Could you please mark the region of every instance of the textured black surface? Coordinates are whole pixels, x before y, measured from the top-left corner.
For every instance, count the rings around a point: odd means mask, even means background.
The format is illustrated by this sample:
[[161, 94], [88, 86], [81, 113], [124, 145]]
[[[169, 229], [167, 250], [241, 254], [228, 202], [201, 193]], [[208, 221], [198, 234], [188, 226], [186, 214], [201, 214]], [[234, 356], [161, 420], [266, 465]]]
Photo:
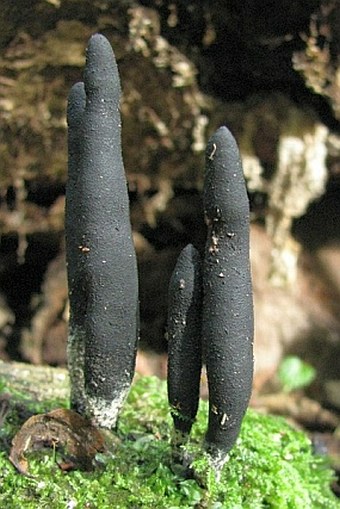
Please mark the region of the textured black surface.
[[169, 284], [168, 335], [169, 346], [168, 351], [168, 395], [176, 430], [185, 433], [189, 433], [197, 413], [199, 398], [200, 377], [202, 364], [201, 341], [201, 262], [199, 253], [190, 243], [180, 253]]
[[80, 219], [82, 214], [81, 207], [82, 202], [79, 198], [79, 186], [78, 181], [81, 177], [82, 173], [79, 167], [80, 163], [81, 145], [81, 120], [85, 106], [86, 98], [85, 91], [83, 83], [76, 83], [72, 88], [69, 95], [67, 115], [68, 125], [68, 178], [66, 190], [66, 200], [65, 223], [67, 250], [67, 268], [69, 288], [70, 309], [71, 317], [71, 324], [83, 325], [86, 311], [86, 296], [81, 269], [83, 261], [83, 255], [77, 244], [77, 240], [80, 226]]
[[86, 105], [82, 83], [75, 85], [70, 94], [68, 112], [69, 134], [69, 178], [67, 188], [66, 226], [67, 246], [68, 276], [71, 311], [70, 327], [83, 327], [86, 339], [84, 372], [85, 378], [85, 390], [88, 395], [108, 402], [117, 397], [130, 384], [134, 371], [138, 326], [138, 285], [136, 259], [131, 234], [127, 188], [121, 153], [121, 121], [119, 109], [120, 84], [117, 66], [110, 44], [103, 36], [97, 34], [91, 37], [88, 47], [84, 80], [86, 95]]
[[203, 269], [203, 293], [202, 343], [206, 362], [209, 388], [209, 420], [206, 443], [212, 454], [227, 453], [235, 443], [251, 392], [253, 367], [253, 316], [252, 293], [249, 259], [249, 206], [239, 153], [235, 140], [226, 127], [220, 127], [209, 141], [206, 152], [206, 170], [204, 188], [204, 205], [208, 230]]

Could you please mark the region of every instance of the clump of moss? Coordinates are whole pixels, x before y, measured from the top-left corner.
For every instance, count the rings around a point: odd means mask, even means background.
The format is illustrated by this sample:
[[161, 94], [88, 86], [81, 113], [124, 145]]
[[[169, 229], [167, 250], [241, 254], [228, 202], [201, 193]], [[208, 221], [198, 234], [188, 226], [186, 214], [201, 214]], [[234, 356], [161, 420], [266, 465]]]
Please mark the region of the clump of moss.
[[[17, 474], [8, 459], [8, 451], [0, 452], [0, 506], [22, 509], [44, 508], [63, 509], [69, 508], [106, 509], [114, 507], [118, 509], [148, 509], [153, 506], [162, 509], [188, 508], [265, 509], [334, 509], [339, 508], [340, 504], [329, 488], [333, 474], [324, 460], [313, 455], [310, 442], [304, 433], [295, 430], [281, 418], [261, 415], [249, 410], [243, 422], [241, 433], [218, 482], [210, 468], [206, 457], [202, 455], [200, 447], [205, 431], [208, 408], [206, 402], [201, 402], [197, 420], [193, 428], [191, 442], [187, 447], [194, 458], [194, 478], [186, 478], [173, 466], [170, 443], [172, 424], [167, 401], [166, 384], [155, 378], [143, 378], [136, 381], [121, 416], [117, 433], [119, 439], [109, 453], [98, 455], [97, 460], [98, 468], [92, 473], [76, 471], [65, 474], [55, 465], [56, 454], [48, 451], [30, 455], [30, 471], [35, 477], [27, 478]], [[10, 422], [18, 422], [13, 414], [15, 405], [0, 433], [1, 442], [5, 443], [12, 432]], [[45, 411], [53, 407], [55, 403], [46, 405]]]

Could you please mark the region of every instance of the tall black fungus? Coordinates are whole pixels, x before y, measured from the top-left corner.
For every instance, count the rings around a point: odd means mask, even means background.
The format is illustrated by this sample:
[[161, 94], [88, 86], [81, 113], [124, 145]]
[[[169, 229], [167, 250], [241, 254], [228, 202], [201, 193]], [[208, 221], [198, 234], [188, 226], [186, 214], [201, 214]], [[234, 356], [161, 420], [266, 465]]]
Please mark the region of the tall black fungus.
[[[121, 153], [121, 123], [119, 111], [120, 87], [117, 67], [110, 44], [102, 35], [95, 35], [90, 39], [83, 83], [76, 84], [70, 92], [68, 108], [69, 141], [69, 174], [66, 196], [66, 235], [70, 313], [68, 352], [71, 383], [71, 407], [85, 415], [100, 427], [113, 428], [133, 378], [138, 332], [138, 287], [137, 268], [129, 218], [128, 194]], [[208, 230], [203, 265], [196, 249], [189, 244], [180, 255], [170, 283], [168, 325], [169, 346], [168, 393], [176, 431], [181, 444], [189, 434], [198, 409], [200, 375], [203, 355], [207, 368], [209, 391], [209, 419], [205, 444], [215, 470], [220, 470], [237, 438], [251, 392], [253, 364], [252, 346], [253, 330], [252, 293], [249, 260], [249, 206], [238, 149], [235, 140], [224, 126], [212, 136], [207, 146], [204, 191], [204, 207]]]
[[88, 47], [84, 83], [75, 84], [70, 93], [68, 106], [69, 146], [69, 173], [66, 196], [66, 235], [70, 315], [68, 350], [68, 358], [71, 381], [71, 402], [72, 408], [86, 415], [97, 425], [108, 428], [114, 427], [120, 409], [129, 389], [134, 371], [138, 330], [138, 284], [136, 260], [131, 231], [127, 187], [121, 152], [121, 122], [119, 110], [120, 84], [117, 66], [110, 44], [103, 36], [97, 34], [91, 37]]
[[253, 368], [253, 316], [252, 293], [249, 257], [249, 207], [247, 193], [238, 148], [233, 137], [226, 127], [221, 127], [209, 140], [206, 152], [206, 169], [204, 187], [204, 208], [208, 231], [203, 264], [203, 295], [202, 334], [203, 350], [206, 363], [209, 391], [209, 421], [205, 441], [212, 463], [217, 471], [223, 466], [228, 452], [236, 441], [251, 393]]
[[176, 432], [175, 442], [177, 446], [185, 441], [190, 431], [198, 410], [200, 379], [202, 363], [201, 342], [201, 296], [202, 292], [201, 273], [201, 261], [199, 252], [190, 244], [181, 251], [170, 281], [169, 290], [168, 319], [168, 396]]

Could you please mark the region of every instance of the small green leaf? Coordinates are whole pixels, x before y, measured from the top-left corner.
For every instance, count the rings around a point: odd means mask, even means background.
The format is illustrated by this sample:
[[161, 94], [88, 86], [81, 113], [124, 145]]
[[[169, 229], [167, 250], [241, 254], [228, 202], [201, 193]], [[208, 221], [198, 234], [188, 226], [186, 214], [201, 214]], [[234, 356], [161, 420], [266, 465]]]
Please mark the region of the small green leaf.
[[283, 359], [280, 365], [278, 372], [278, 377], [282, 385], [284, 391], [288, 392], [308, 386], [314, 380], [316, 375], [316, 371], [314, 367], [300, 359], [299, 357], [295, 356], [288, 356]]

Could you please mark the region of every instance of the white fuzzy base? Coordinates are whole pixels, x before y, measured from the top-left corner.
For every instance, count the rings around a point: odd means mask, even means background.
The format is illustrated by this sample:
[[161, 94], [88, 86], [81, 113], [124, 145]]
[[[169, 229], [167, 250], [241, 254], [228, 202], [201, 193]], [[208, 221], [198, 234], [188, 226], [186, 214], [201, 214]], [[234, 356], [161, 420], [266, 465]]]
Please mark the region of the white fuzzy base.
[[122, 407], [128, 393], [130, 387], [130, 383], [124, 385], [120, 390], [118, 394], [113, 394], [110, 402], [89, 395], [86, 391], [84, 371], [85, 355], [85, 333], [82, 328], [72, 326], [69, 331], [67, 351], [71, 388], [71, 406], [91, 420], [94, 425], [103, 428], [113, 429], [116, 425], [118, 415]]
[[224, 466], [228, 461], [229, 459], [229, 455], [222, 451], [216, 448], [213, 449], [208, 452], [208, 460], [211, 467], [215, 472], [216, 480], [219, 481], [220, 479], [222, 470]]
[[115, 428], [118, 416], [128, 393], [130, 385], [126, 385], [118, 395], [114, 396], [110, 402], [102, 399], [86, 395], [86, 414], [94, 425], [103, 428], [111, 429]]
[[79, 327], [70, 327], [69, 332], [67, 348], [68, 367], [70, 379], [71, 391], [71, 407], [76, 408], [80, 412], [84, 412], [86, 407], [85, 402], [86, 398], [85, 393], [84, 364], [85, 360], [85, 332]]

